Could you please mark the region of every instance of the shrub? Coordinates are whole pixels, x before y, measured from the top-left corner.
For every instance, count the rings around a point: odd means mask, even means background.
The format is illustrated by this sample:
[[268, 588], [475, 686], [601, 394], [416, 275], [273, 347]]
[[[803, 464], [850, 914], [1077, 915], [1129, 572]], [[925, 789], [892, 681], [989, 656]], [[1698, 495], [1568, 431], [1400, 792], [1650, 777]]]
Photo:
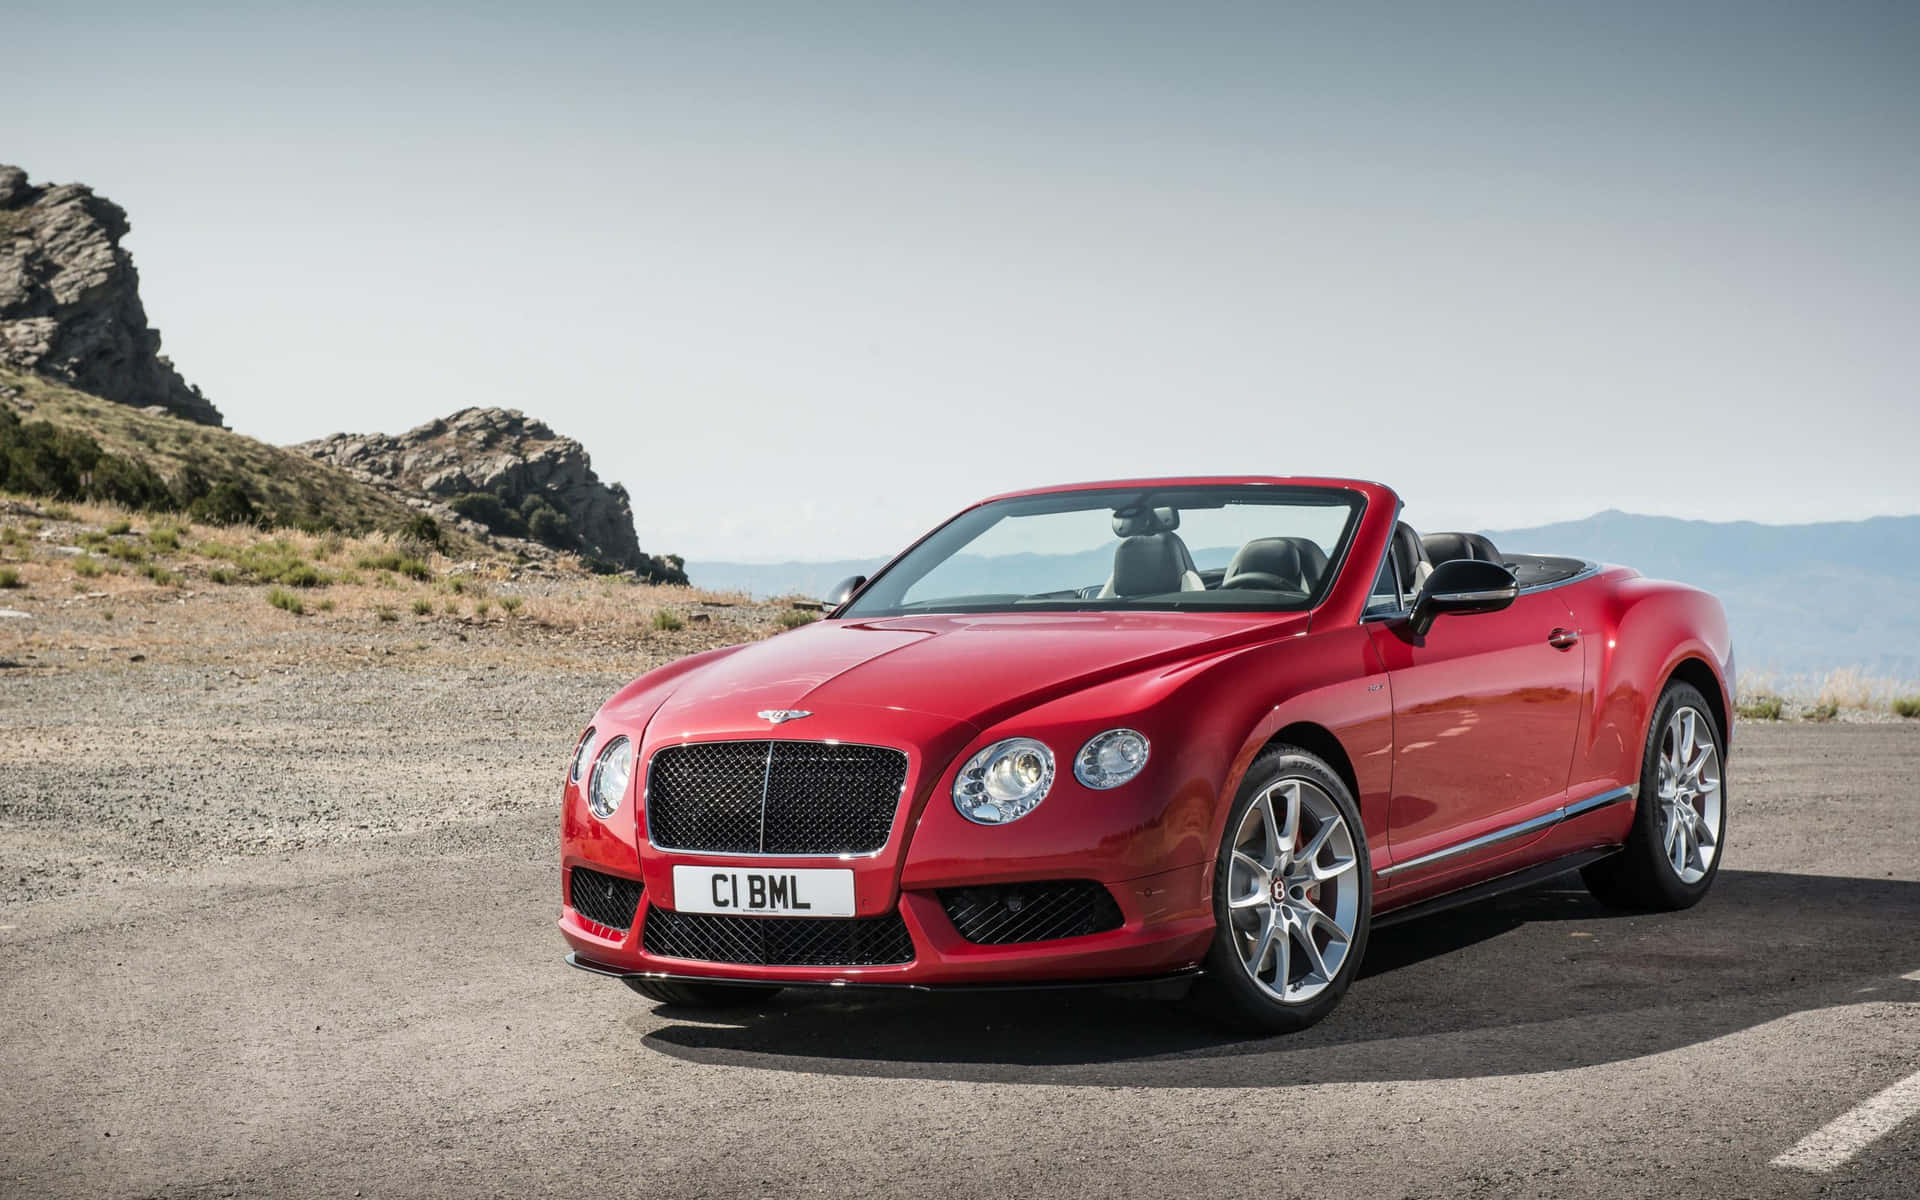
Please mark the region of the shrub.
[[678, 615], [669, 610], [659, 610], [654, 613], [652, 620], [652, 628], [657, 631], [666, 632], [678, 631], [684, 628], [684, 622]]
[[528, 506], [527, 527], [533, 538], [551, 547], [564, 549], [572, 545], [573, 535], [569, 522], [563, 513], [543, 500]]
[[421, 581], [426, 581], [432, 578], [433, 572], [427, 563], [417, 558], [406, 558], [401, 560], [394, 569], [400, 574]]
[[106, 550], [111, 557], [125, 562], [136, 563], [145, 561], [146, 555], [143, 549], [134, 543], [126, 542], [117, 542], [109, 545]]
[[19, 589], [27, 586], [20, 576], [16, 568], [10, 567], [0, 567], [0, 589]]
[[1920, 718], [1920, 696], [1897, 697], [1892, 703], [1892, 708], [1896, 715], [1905, 718]]
[[331, 598], [323, 598], [318, 602], [316, 607], [323, 612], [331, 612], [335, 610], [336, 606], [336, 602]]
[[1818, 703], [1808, 710], [1805, 718], [1811, 721], [1824, 722], [1834, 720], [1838, 712], [1838, 705], [1829, 699]]
[[817, 618], [816, 614], [808, 611], [796, 609], [791, 609], [781, 613], [777, 621], [784, 629], [793, 629], [813, 623]]
[[153, 582], [162, 586], [175, 586], [179, 585], [181, 578], [178, 574], [167, 569], [156, 563], [148, 562], [142, 569], [143, 573]]
[[1776, 721], [1782, 718], [1783, 702], [1780, 697], [1769, 695], [1759, 695], [1740, 702], [1737, 707], [1738, 714], [1742, 719]]
[[449, 616], [456, 616], [460, 614], [461, 610], [458, 600], [450, 597], [445, 603], [442, 610]]
[[427, 513], [415, 513], [394, 531], [396, 536], [410, 545], [415, 545], [434, 550], [442, 549], [443, 543], [443, 534], [437, 522]]
[[490, 610], [490, 602], [482, 597], [475, 602], [474, 613], [476, 617], [485, 617]]
[[131, 523], [124, 519], [119, 519], [108, 524], [105, 528], [106, 535], [123, 535], [129, 533], [131, 529]]
[[60, 521], [70, 521], [74, 519], [74, 512], [72, 508], [66, 505], [51, 505], [45, 511], [49, 519]]
[[422, 616], [430, 615], [433, 610], [432, 602], [424, 597], [418, 597], [412, 601], [411, 610], [415, 615]]
[[500, 598], [499, 603], [504, 610], [509, 613], [517, 613], [522, 606], [523, 602], [522, 598], [518, 596], [505, 596]]
[[399, 569], [404, 557], [396, 551], [388, 550], [362, 555], [355, 560], [354, 565], [360, 569], [394, 571]]
[[501, 496], [488, 492], [472, 492], [455, 496], [448, 504], [459, 516], [479, 523], [493, 532], [506, 535], [524, 537], [528, 535], [528, 525], [522, 515], [508, 506]]
[[267, 597], [269, 604], [297, 616], [304, 614], [304, 603], [298, 595], [282, 587], [273, 587], [269, 592]]
[[148, 544], [156, 551], [173, 552], [180, 550], [179, 530], [172, 526], [156, 526], [149, 530], [146, 536]]
[[254, 524], [258, 519], [253, 501], [244, 489], [235, 481], [224, 481], [213, 486], [206, 494], [191, 502], [187, 510], [196, 522], [225, 525]]
[[100, 563], [90, 557], [81, 557], [74, 560], [74, 573], [83, 578], [94, 578], [104, 574], [104, 569]]
[[314, 551], [317, 558], [324, 559], [329, 559], [340, 552], [344, 545], [344, 541], [338, 532], [329, 531], [319, 538]]
[[375, 615], [380, 622], [391, 623], [398, 620], [398, 614], [389, 606], [381, 605], [376, 608]]
[[280, 582], [297, 588], [311, 588], [325, 586], [328, 582], [327, 576], [317, 568], [303, 561], [289, 566], [278, 575]]
[[225, 585], [234, 583], [237, 577], [232, 569], [223, 566], [213, 568], [209, 571], [208, 576], [211, 582], [218, 584]]

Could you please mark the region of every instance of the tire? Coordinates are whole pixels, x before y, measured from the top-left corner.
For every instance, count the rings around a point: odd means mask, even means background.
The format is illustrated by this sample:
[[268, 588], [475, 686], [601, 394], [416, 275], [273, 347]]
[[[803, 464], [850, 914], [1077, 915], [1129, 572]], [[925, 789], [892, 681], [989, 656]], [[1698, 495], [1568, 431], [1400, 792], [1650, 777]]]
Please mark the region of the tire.
[[726, 1008], [761, 1002], [781, 989], [774, 986], [763, 986], [703, 983], [680, 980], [661, 980], [641, 978], [624, 978], [623, 982], [631, 989], [642, 996], [662, 1004], [687, 1008]]
[[[1264, 750], [1250, 767], [1230, 811], [1216, 857], [1213, 899], [1217, 929], [1190, 1001], [1208, 1017], [1237, 1031], [1267, 1034], [1292, 1032], [1311, 1026], [1331, 1011], [1352, 981], [1365, 952], [1371, 917], [1371, 866], [1357, 804], [1346, 784], [1323, 760], [1299, 748], [1282, 745]], [[1270, 839], [1287, 853], [1267, 853]], [[1275, 878], [1283, 884], [1275, 900]]]
[[[1645, 745], [1633, 826], [1621, 852], [1582, 869], [1582, 876], [1590, 892], [1604, 904], [1622, 909], [1674, 911], [1691, 907], [1704, 897], [1714, 881], [1723, 856], [1727, 810], [1724, 770], [1724, 736], [1704, 695], [1690, 684], [1670, 682], [1656, 706]], [[1677, 765], [1673, 741], [1690, 724], [1694, 749]]]

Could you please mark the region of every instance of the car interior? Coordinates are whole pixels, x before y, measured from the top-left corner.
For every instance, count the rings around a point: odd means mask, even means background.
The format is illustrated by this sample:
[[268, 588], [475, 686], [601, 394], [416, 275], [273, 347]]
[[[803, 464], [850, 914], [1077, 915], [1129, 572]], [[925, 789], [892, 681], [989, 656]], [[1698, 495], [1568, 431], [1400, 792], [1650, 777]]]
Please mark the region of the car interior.
[[[1106, 599], [1239, 589], [1310, 595], [1316, 591], [1330, 563], [1325, 549], [1306, 537], [1260, 537], [1243, 544], [1224, 569], [1198, 570], [1189, 548], [1179, 536], [1180, 514], [1172, 507], [1115, 512], [1112, 526], [1121, 543], [1115, 548], [1112, 572], [1104, 585], [1083, 589], [1083, 597]], [[1513, 573], [1523, 589], [1564, 581], [1590, 568], [1584, 560], [1559, 556], [1503, 555], [1489, 538], [1479, 533], [1452, 531], [1421, 535], [1405, 521], [1396, 523], [1393, 540], [1368, 606], [1368, 612], [1405, 611], [1438, 564], [1461, 559], [1497, 563]]]

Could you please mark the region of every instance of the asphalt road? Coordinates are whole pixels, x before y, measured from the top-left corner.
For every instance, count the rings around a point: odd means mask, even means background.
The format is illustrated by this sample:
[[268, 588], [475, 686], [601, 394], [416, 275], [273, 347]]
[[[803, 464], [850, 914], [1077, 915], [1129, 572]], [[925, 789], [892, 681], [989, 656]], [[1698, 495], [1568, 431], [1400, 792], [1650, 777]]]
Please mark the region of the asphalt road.
[[[648, 1004], [619, 985], [562, 966], [549, 771], [565, 751], [499, 778], [527, 800], [437, 826], [136, 874], [0, 906], [0, 1195], [945, 1196], [949, 1195], [1778, 1196], [1920, 1194], [1920, 1125], [1899, 1086], [1920, 1068], [1920, 726], [1746, 726], [1735, 748], [1727, 865], [1707, 902], [1684, 915], [1625, 916], [1602, 910], [1566, 883], [1376, 934], [1362, 977], [1332, 1018], [1307, 1034], [1267, 1041], [1224, 1037], [1158, 998], [1081, 992], [952, 998], [792, 992], [722, 1020]], [[308, 745], [299, 760], [263, 763], [257, 787], [294, 794], [328, 756]]]

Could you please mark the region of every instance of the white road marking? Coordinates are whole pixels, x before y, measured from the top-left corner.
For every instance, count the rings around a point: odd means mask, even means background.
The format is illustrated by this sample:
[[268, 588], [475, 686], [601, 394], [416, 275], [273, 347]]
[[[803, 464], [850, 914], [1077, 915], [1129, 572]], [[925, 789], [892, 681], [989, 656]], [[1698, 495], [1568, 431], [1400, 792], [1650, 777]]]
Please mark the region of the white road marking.
[[1905, 980], [1920, 982], [1920, 970], [1915, 970], [1900, 977]]
[[1803, 1139], [1791, 1149], [1772, 1160], [1772, 1166], [1822, 1173], [1837, 1169], [1873, 1142], [1920, 1113], [1920, 1071], [1883, 1090]]

